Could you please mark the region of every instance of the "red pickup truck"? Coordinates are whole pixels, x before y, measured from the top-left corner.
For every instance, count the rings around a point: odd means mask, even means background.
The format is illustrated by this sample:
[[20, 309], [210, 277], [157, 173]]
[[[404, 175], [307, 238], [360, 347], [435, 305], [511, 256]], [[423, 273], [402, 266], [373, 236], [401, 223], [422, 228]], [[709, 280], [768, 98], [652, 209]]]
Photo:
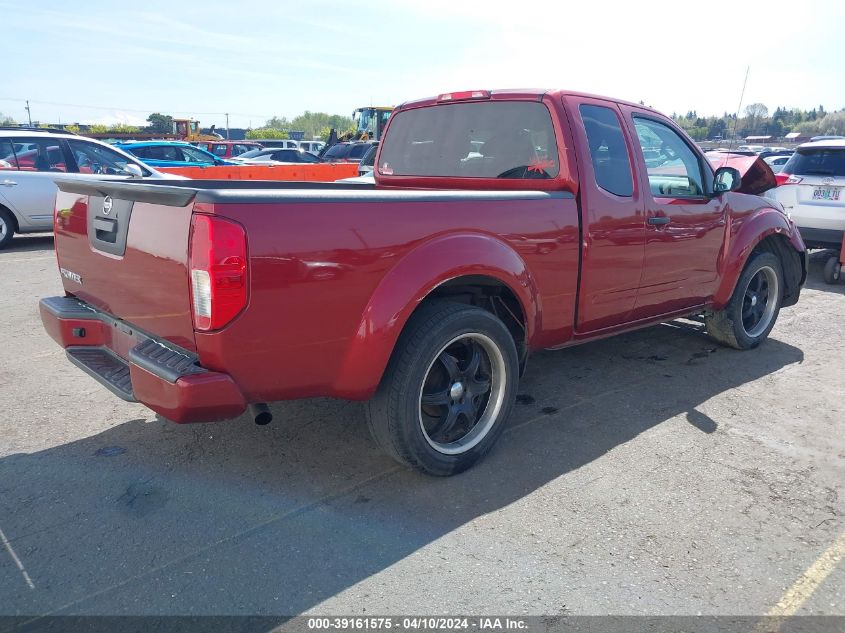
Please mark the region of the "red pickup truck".
[[73, 362], [125, 400], [139, 401], [173, 422], [198, 422], [235, 417], [250, 406], [258, 424], [272, 419], [265, 402], [319, 396], [366, 400], [369, 424], [378, 445], [400, 462], [434, 475], [450, 475], [470, 467], [496, 443], [515, 400], [519, 377], [532, 350], [573, 345], [680, 317], [700, 315], [714, 339], [741, 350], [755, 347], [769, 335], [781, 308], [796, 303], [806, 276], [805, 248], [797, 229], [776, 203], [744, 192], [742, 174], [727, 165], [715, 170], [692, 141], [668, 117], [636, 104], [566, 91], [471, 91], [406, 103], [393, 112], [377, 157], [374, 186], [325, 183], [202, 181], [60, 181], [55, 216], [56, 251], [66, 295], [40, 301], [43, 324]]

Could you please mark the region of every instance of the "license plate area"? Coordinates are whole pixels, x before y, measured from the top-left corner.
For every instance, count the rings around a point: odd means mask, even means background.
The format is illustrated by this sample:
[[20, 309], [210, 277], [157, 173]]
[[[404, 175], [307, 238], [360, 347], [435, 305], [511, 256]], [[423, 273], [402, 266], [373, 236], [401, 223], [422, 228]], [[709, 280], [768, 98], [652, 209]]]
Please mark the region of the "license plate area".
[[812, 200], [831, 201], [837, 201], [841, 199], [841, 187], [816, 187], [813, 191]]

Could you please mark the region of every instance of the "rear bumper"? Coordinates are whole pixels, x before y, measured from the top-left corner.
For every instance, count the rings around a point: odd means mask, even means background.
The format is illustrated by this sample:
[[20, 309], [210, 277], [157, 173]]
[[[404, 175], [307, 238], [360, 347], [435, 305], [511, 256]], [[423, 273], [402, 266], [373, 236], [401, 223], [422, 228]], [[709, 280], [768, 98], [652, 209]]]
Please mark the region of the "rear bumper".
[[246, 409], [245, 397], [229, 375], [201, 368], [195, 354], [139, 330], [133, 326], [73, 297], [49, 297], [41, 300], [39, 306], [42, 322], [47, 333], [66, 350], [69, 360], [121, 398], [133, 402], [140, 402], [164, 417], [178, 423], [205, 422], [236, 417]]

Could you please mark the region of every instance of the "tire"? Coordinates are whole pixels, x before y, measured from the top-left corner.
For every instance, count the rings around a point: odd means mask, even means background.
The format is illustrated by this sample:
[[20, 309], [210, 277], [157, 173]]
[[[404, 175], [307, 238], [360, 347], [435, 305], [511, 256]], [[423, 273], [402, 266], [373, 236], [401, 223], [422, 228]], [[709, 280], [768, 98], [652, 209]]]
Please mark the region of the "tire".
[[782, 302], [784, 285], [782, 266], [779, 258], [771, 252], [758, 252], [751, 256], [736, 285], [733, 295], [724, 309], [706, 316], [705, 325], [710, 337], [724, 345], [742, 350], [755, 348], [767, 338], [777, 319]]
[[382, 450], [402, 464], [433, 476], [455, 475], [471, 467], [491, 449], [502, 432], [516, 397], [519, 372], [518, 356], [513, 338], [503, 323], [494, 315], [480, 308], [449, 301], [437, 301], [423, 307], [412, 316], [400, 337], [376, 394], [366, 405], [368, 423], [373, 437]]
[[7, 211], [4, 208], [0, 208], [0, 249], [6, 248], [11, 242], [14, 235], [15, 224], [14, 217]]
[[824, 281], [828, 284], [834, 285], [839, 283], [841, 279], [841, 266], [838, 255], [831, 257], [826, 261], [823, 272]]

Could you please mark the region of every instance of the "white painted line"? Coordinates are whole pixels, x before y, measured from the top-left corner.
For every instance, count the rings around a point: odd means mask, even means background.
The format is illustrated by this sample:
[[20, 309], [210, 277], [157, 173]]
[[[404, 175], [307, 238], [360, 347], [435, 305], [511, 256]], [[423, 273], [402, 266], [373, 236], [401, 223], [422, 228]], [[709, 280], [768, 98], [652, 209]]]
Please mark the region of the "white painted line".
[[16, 554], [10, 543], [1, 529], [0, 530], [0, 538], [12, 558], [21, 572], [23, 577], [30, 589], [34, 590], [35, 586], [23, 565], [19, 558]]

